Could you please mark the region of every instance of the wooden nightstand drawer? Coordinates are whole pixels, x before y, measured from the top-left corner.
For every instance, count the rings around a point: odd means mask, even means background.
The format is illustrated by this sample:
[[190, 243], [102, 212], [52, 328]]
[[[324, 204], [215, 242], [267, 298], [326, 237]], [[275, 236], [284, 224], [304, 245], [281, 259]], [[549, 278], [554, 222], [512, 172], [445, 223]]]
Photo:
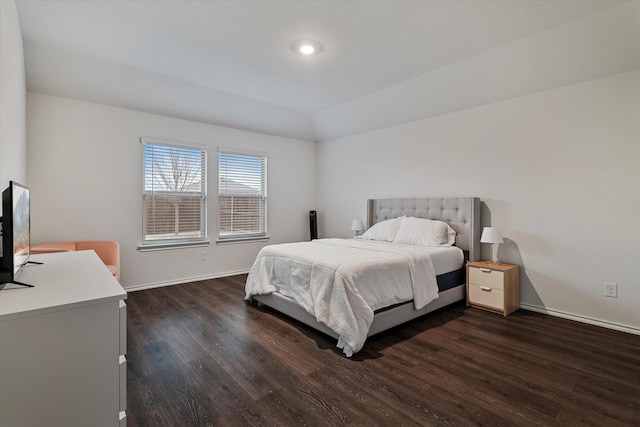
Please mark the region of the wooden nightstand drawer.
[[491, 288], [503, 290], [504, 288], [504, 274], [502, 271], [494, 270], [487, 268], [473, 267], [469, 267], [469, 283]]
[[502, 311], [504, 308], [504, 293], [502, 289], [495, 288], [477, 285], [475, 284], [469, 284], [469, 298], [472, 303], [496, 309]]

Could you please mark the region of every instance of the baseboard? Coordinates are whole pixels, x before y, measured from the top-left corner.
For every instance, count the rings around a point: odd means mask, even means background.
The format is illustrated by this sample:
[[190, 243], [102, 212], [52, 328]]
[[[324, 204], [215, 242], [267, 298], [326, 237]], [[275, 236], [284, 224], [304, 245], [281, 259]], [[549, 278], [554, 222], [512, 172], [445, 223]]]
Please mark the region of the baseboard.
[[527, 310], [576, 321], [606, 328], [624, 332], [633, 334], [640, 335], [640, 328], [624, 325], [583, 316], [537, 306], [521, 303], [520, 308]]
[[172, 281], [158, 282], [148, 284], [138, 285], [123, 288], [128, 292], [132, 292], [144, 290], [161, 287], [176, 285], [193, 282], [220, 278], [243, 274], [246, 274], [250, 271], [248, 270], [243, 270], [219, 273], [211, 275], [199, 276], [191, 277]]

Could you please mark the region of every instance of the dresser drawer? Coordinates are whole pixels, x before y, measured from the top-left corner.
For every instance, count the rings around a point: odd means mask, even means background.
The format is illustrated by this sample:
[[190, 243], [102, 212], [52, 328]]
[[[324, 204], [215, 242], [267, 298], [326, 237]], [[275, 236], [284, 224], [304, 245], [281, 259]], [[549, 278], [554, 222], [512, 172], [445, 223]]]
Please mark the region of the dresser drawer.
[[120, 300], [119, 303], [119, 354], [124, 356], [127, 352], [127, 329], [126, 325], [127, 315], [127, 306], [124, 300]]
[[469, 302], [472, 304], [476, 304], [500, 310], [504, 310], [504, 294], [503, 290], [486, 286], [482, 286], [471, 283], [469, 285]]
[[119, 408], [121, 412], [126, 410], [127, 403], [126, 399], [127, 381], [126, 383], [127, 371], [127, 363], [125, 355], [119, 355], [119, 383], [120, 387], [119, 402]]
[[469, 284], [473, 284], [490, 288], [504, 290], [504, 273], [501, 271], [478, 267], [473, 267], [469, 266]]

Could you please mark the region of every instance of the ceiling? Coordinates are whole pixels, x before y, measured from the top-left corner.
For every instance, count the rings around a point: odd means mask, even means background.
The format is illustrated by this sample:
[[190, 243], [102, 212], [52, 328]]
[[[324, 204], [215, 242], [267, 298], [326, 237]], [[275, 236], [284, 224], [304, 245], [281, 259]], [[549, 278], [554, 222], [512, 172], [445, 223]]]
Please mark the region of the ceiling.
[[[91, 61], [182, 82], [220, 96], [240, 97], [243, 101], [269, 105], [308, 116], [399, 84], [463, 60], [606, 10], [622, 3], [614, 1], [307, 1], [51, 1], [16, 0], [17, 9], [24, 42], [28, 90], [72, 96], [76, 85], [75, 93], [90, 93], [92, 84], [99, 85], [100, 73], [54, 82], [56, 89], [47, 87], [54, 61], [56, 73], [73, 76], [73, 69]], [[323, 51], [313, 58], [293, 53], [291, 45], [299, 39], [311, 39], [322, 42]]]

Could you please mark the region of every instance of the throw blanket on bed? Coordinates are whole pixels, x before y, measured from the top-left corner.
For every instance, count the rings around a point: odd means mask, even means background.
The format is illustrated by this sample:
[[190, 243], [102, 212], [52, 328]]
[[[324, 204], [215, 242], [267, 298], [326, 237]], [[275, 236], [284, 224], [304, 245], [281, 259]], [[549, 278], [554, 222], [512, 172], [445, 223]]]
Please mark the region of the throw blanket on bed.
[[338, 346], [349, 357], [363, 347], [375, 310], [413, 299], [415, 308], [420, 309], [439, 296], [433, 265], [428, 252], [421, 247], [362, 240], [322, 239], [306, 242], [265, 246], [260, 252], [248, 276], [246, 284], [246, 300], [255, 295], [268, 294], [276, 291], [294, 300], [319, 322], [327, 326], [338, 335]]

